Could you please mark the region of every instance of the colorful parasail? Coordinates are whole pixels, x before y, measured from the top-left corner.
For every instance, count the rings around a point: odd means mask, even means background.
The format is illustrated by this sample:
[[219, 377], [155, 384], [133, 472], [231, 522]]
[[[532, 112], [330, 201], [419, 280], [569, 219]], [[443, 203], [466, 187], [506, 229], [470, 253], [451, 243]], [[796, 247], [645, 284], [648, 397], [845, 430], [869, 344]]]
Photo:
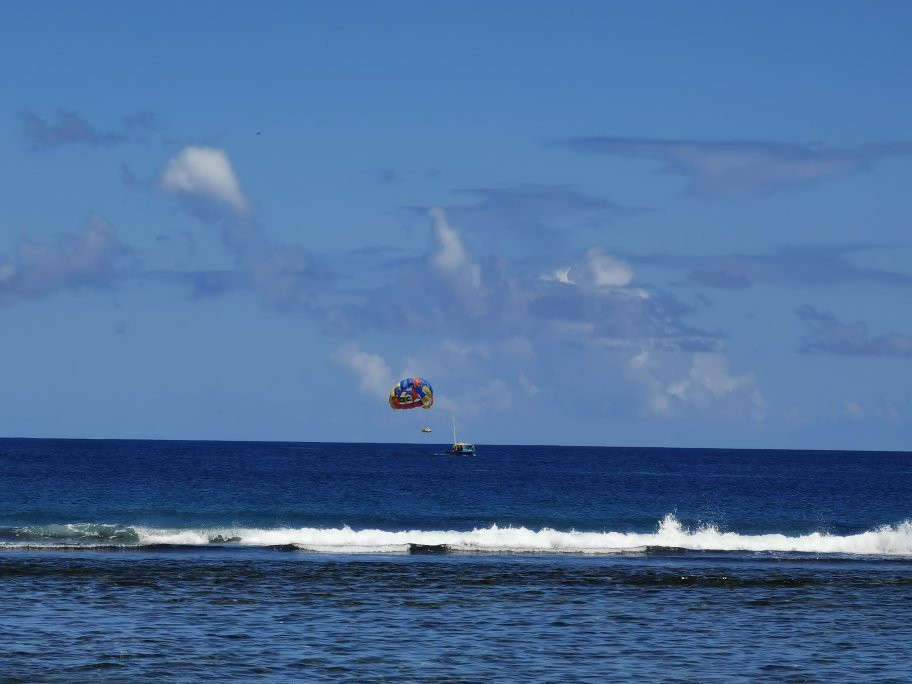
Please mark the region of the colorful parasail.
[[431, 385], [421, 378], [413, 377], [403, 380], [390, 391], [389, 400], [390, 407], [397, 410], [410, 409], [421, 407], [428, 410], [434, 403], [433, 392]]

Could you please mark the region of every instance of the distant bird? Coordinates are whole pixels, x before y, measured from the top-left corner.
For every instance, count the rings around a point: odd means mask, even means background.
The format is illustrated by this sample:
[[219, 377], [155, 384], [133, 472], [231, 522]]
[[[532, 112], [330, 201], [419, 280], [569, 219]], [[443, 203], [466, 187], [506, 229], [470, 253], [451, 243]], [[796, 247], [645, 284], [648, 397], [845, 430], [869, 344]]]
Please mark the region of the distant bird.
[[255, 134], [259, 135], [263, 132], [261, 131], [257, 131], [257, 133]]

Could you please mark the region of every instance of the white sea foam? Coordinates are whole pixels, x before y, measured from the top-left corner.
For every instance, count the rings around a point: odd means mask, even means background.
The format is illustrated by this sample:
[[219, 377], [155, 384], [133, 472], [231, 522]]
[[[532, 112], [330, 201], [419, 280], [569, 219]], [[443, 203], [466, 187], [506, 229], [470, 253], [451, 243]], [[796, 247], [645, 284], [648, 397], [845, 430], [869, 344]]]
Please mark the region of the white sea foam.
[[641, 552], [651, 547], [660, 547], [708, 551], [794, 552], [823, 554], [912, 555], [912, 521], [906, 521], [857, 534], [840, 536], [819, 532], [794, 536], [779, 534], [748, 535], [721, 531], [712, 525], [688, 530], [670, 513], [659, 523], [657, 531], [652, 533], [559, 531], [548, 528], [534, 530], [523, 527], [501, 527], [497, 525], [465, 531], [443, 530], [414, 530], [390, 531], [377, 529], [327, 528], [221, 528], [190, 530], [171, 530], [136, 528], [140, 544], [198, 545], [216, 543], [234, 543], [251, 546], [292, 546], [305, 550], [334, 553], [384, 553], [408, 551], [412, 545], [447, 548], [453, 550], [504, 553], [555, 553], [600, 554]]

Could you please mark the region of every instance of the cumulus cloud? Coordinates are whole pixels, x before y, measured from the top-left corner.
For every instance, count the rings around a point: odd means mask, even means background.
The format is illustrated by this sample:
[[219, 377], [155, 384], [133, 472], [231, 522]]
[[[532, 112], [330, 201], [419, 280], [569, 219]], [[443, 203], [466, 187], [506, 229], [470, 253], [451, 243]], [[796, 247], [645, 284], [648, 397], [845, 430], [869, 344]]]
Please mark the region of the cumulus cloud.
[[767, 404], [751, 372], [737, 377], [730, 373], [727, 360], [721, 353], [693, 353], [690, 358], [689, 367], [682, 378], [666, 368], [658, 356], [646, 350], [642, 350], [628, 361], [629, 367], [641, 384], [646, 388], [648, 397], [647, 402], [652, 412], [661, 415], [671, 414], [676, 410], [686, 410], [705, 412], [723, 406], [737, 412], [746, 411], [755, 421], [763, 421], [767, 414]]
[[338, 363], [353, 373], [358, 378], [360, 390], [372, 396], [384, 397], [388, 396], [390, 389], [394, 384], [393, 376], [389, 366], [381, 356], [362, 351], [356, 343], [349, 342], [339, 347], [333, 354], [333, 359]]
[[437, 242], [437, 247], [432, 256], [433, 263], [438, 269], [446, 271], [455, 271], [467, 265], [468, 260], [466, 251], [458, 234], [448, 223], [444, 211], [435, 207], [430, 209], [428, 213], [433, 222], [434, 232]]
[[[578, 347], [571, 355], [601, 366], [597, 373], [616, 374], [629, 351], [644, 348], [689, 359], [692, 352], [718, 352], [722, 334], [689, 327], [685, 320], [694, 309], [667, 292], [637, 284], [633, 267], [600, 245], [580, 253], [573, 264], [561, 264], [553, 278], [540, 278], [535, 272], [515, 273], [515, 265], [505, 260], [474, 256], [443, 208], [428, 212], [431, 247], [426, 254], [396, 260], [397, 281], [369, 290], [340, 292], [313, 302], [310, 310], [322, 316], [339, 333], [364, 335], [368, 329], [399, 335], [406, 330], [421, 347], [431, 342], [437, 364], [433, 373], [428, 362], [410, 364], [435, 378], [473, 379], [472, 401], [456, 392], [440, 399], [463, 412], [476, 411], [481, 404], [495, 411], [511, 405], [515, 393], [533, 398], [555, 375], [537, 360], [536, 349]], [[675, 388], [679, 396], [665, 391], [682, 377], [666, 378], [654, 394], [673, 407], [692, 406], [698, 393], [697, 380], [693, 380], [694, 389]], [[727, 394], [725, 402], [731, 402], [745, 391]], [[480, 403], [475, 398], [481, 388], [486, 398]], [[509, 384], [498, 378], [512, 378]]]
[[572, 267], [566, 267], [564, 268], [558, 268], [548, 273], [540, 275], [538, 279], [548, 282], [554, 282], [569, 285], [576, 285], [577, 283], [571, 279], [570, 274]]
[[750, 374], [738, 377], [734, 377], [729, 374], [727, 362], [724, 357], [718, 354], [693, 354], [690, 371], [687, 377], [666, 387], [667, 393], [687, 402], [703, 405], [707, 404], [709, 399], [720, 399], [743, 387], [754, 384], [754, 378]]
[[16, 244], [10, 257], [0, 256], [0, 302], [9, 303], [21, 298], [43, 298], [67, 289], [112, 287], [125, 273], [125, 269], [120, 267], [121, 261], [132, 252], [117, 239], [114, 227], [102, 215], [92, 214], [78, 233], [60, 235], [54, 242], [42, 243], [23, 237]]
[[457, 279], [455, 282], [468, 283], [475, 289], [480, 288], [482, 275], [480, 266], [470, 261], [467, 251], [458, 232], [449, 224], [446, 214], [441, 208], [433, 207], [427, 212], [433, 223], [433, 229], [435, 244], [431, 257], [432, 264], [440, 272]]
[[631, 264], [607, 252], [602, 245], [595, 245], [587, 251], [582, 262], [574, 265], [557, 268], [537, 277], [540, 281], [557, 283], [567, 285], [578, 285], [592, 287], [603, 287], [624, 288], [632, 282], [635, 274]]
[[711, 351], [717, 348], [721, 334], [689, 327], [684, 320], [694, 309], [671, 294], [636, 285], [634, 268], [599, 245], [578, 257], [576, 263], [563, 266], [544, 276], [514, 272], [512, 263], [500, 258], [473, 258], [442, 208], [430, 211], [432, 246], [429, 254], [397, 262], [399, 281], [367, 291], [353, 292], [344, 297], [324, 297], [313, 305], [340, 332], [351, 333], [369, 326], [389, 331], [413, 329], [429, 334], [471, 330], [476, 339], [524, 339], [531, 349], [540, 339], [603, 348], [649, 344], [657, 348], [690, 351]]
[[542, 323], [557, 336], [569, 342], [606, 349], [623, 349], [638, 348], [645, 344], [655, 348], [689, 351], [712, 351], [718, 348], [721, 333], [696, 329], [685, 324], [683, 319], [694, 310], [669, 293], [637, 285], [633, 267], [626, 261], [609, 253], [602, 245], [596, 245], [588, 250], [576, 263], [539, 276], [535, 287], [527, 287], [522, 298], [527, 304], [529, 324]]
[[200, 199], [229, 207], [240, 214], [249, 212], [250, 203], [242, 190], [226, 152], [219, 148], [187, 146], [169, 161], [161, 176], [160, 182], [162, 191], [184, 197]]
[[657, 349], [685, 351], [716, 351], [723, 336], [718, 332], [697, 329], [686, 324], [685, 319], [694, 309], [669, 293], [632, 287], [583, 287], [575, 288], [543, 283], [544, 287], [534, 293], [529, 303], [529, 326], [544, 324], [557, 338], [571, 343], [608, 349], [639, 348], [644, 345]]
[[589, 271], [596, 286], [624, 287], [632, 281], [634, 274], [632, 267], [627, 263], [606, 253], [600, 245], [592, 248], [587, 252], [586, 259]]
[[850, 324], [841, 323], [831, 311], [820, 311], [809, 305], [803, 305], [797, 309], [796, 314], [807, 325], [807, 334], [801, 338], [799, 350], [804, 353], [820, 353], [842, 355], [871, 356], [896, 356], [903, 357], [912, 356], [912, 336], [892, 333], [874, 337], [869, 336], [867, 325], [860, 321]]
[[114, 130], [103, 130], [94, 126], [74, 112], [67, 110], [59, 110], [56, 115], [56, 121], [51, 121], [40, 116], [30, 110], [23, 110], [20, 114], [23, 137], [27, 146], [33, 150], [49, 149], [79, 143], [95, 146], [111, 146], [123, 143], [144, 141], [149, 133], [155, 131], [158, 127], [155, 117], [147, 111], [123, 117], [120, 127]]
[[[633, 357], [624, 396], [640, 397], [647, 412], [672, 417], [717, 410], [735, 419], [744, 416], [757, 421], [765, 419], [766, 403], [752, 374], [731, 373], [721, 350], [723, 334], [690, 327], [685, 320], [695, 310], [668, 292], [637, 283], [633, 266], [601, 244], [586, 250], [542, 278], [536, 272], [514, 273], [515, 264], [500, 259], [497, 269], [471, 252], [443, 208], [428, 212], [431, 247], [427, 253], [397, 260], [396, 273], [403, 280], [371, 290], [351, 291], [319, 311], [325, 320], [348, 321], [338, 329], [363, 336], [368, 329], [395, 334], [408, 330], [420, 347], [438, 350], [424, 360], [410, 359], [410, 365], [451, 390], [438, 396], [441, 405], [467, 416], [480, 412], [505, 410], [518, 397], [537, 397], [564, 372], [591, 373], [594, 384], [623, 379], [625, 361]], [[535, 349], [565, 348], [572, 370], [553, 370]], [[459, 392], [471, 378], [471, 397]], [[598, 412], [605, 407], [603, 402], [590, 408]], [[471, 343], [459, 334], [470, 333]]]
[[868, 145], [852, 149], [831, 149], [787, 143], [740, 141], [698, 141], [611, 137], [580, 137], [562, 143], [571, 150], [612, 156], [649, 159], [660, 162], [662, 172], [683, 176], [688, 180], [688, 191], [703, 195], [732, 196], [766, 193], [825, 180], [843, 174], [868, 168], [888, 156], [912, 154], [912, 144], [898, 143]]
[[240, 288], [252, 287], [266, 306], [280, 310], [294, 310], [300, 306], [306, 279], [312, 275], [313, 257], [301, 246], [272, 244], [253, 212], [253, 204], [243, 191], [227, 153], [219, 148], [188, 146], [170, 159], [160, 176], [160, 187], [163, 192], [180, 198], [187, 210], [196, 217], [221, 226], [222, 243], [235, 255], [236, 272], [206, 272], [187, 274], [197, 297], [218, 295]]

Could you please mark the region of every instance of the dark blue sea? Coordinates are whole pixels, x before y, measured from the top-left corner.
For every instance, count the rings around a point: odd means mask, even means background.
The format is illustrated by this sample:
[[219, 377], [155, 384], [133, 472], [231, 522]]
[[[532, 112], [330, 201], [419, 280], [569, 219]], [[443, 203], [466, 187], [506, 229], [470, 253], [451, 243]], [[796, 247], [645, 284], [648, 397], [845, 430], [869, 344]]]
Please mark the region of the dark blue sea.
[[307, 682], [316, 681], [397, 682], [911, 682], [912, 673], [912, 453], [701, 450], [480, 445], [477, 457], [447, 456], [443, 445], [56, 440], [0, 439], [0, 682]]

